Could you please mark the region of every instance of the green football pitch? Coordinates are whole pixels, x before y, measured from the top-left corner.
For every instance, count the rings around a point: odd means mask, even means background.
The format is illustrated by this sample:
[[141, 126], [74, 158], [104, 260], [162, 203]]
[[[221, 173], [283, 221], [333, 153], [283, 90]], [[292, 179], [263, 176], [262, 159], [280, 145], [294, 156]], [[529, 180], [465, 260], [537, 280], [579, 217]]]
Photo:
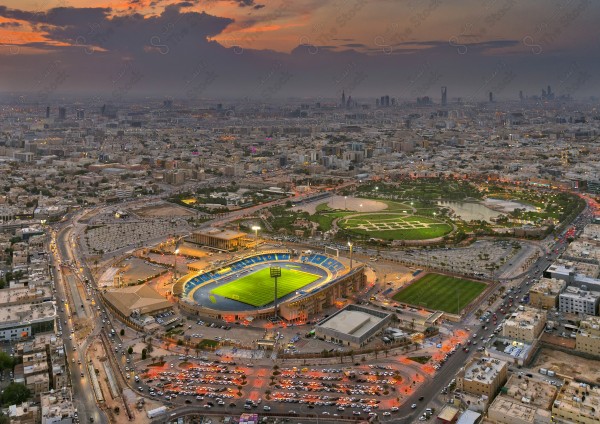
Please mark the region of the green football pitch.
[[467, 280], [434, 273], [425, 276], [396, 294], [393, 299], [400, 302], [446, 312], [457, 314], [483, 291], [487, 285], [483, 283], [471, 280]]
[[[217, 295], [255, 306], [262, 306], [270, 303], [274, 301], [274, 279], [270, 277], [270, 268], [264, 268], [256, 272], [245, 276], [239, 279], [223, 285], [212, 290], [211, 293]], [[277, 296], [280, 298], [313, 282], [321, 277], [317, 275], [292, 269], [281, 268], [281, 277], [278, 278]]]

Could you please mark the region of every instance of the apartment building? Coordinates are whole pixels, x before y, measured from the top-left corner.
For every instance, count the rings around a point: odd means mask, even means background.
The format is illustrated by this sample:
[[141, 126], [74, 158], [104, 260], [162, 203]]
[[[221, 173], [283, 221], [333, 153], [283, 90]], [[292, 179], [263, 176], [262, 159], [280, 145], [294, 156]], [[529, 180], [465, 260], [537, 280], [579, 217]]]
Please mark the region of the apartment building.
[[529, 307], [524, 307], [523, 310], [516, 311], [509, 316], [503, 325], [502, 332], [502, 336], [505, 338], [518, 340], [530, 343], [537, 339], [537, 338], [544, 328], [546, 323], [546, 313], [541, 313], [536, 309]]
[[508, 362], [497, 359], [478, 356], [475, 356], [472, 360], [465, 365], [458, 373], [456, 377], [456, 386], [458, 390], [477, 395], [485, 395], [492, 399], [507, 379]]

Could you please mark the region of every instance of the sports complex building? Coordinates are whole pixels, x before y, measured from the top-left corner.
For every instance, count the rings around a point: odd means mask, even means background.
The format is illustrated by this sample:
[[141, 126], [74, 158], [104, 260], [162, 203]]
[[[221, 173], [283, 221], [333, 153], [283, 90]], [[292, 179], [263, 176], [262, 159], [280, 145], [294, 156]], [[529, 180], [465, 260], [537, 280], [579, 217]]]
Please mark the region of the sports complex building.
[[277, 302], [278, 316], [290, 322], [305, 322], [325, 309], [363, 289], [366, 284], [364, 265], [360, 264], [351, 269], [340, 258], [318, 253], [294, 255], [289, 250], [270, 250], [251, 254], [245, 257], [236, 259], [213, 269], [189, 274], [178, 281], [173, 288], [173, 295], [180, 298], [180, 307], [193, 314], [229, 321], [267, 319], [275, 317], [275, 282], [270, 275], [271, 267], [278, 267], [282, 273], [277, 282]]
[[362, 347], [371, 340], [391, 321], [391, 314], [362, 306], [352, 304], [337, 312], [323, 321], [319, 323], [315, 329], [315, 334], [327, 340], [355, 348]]

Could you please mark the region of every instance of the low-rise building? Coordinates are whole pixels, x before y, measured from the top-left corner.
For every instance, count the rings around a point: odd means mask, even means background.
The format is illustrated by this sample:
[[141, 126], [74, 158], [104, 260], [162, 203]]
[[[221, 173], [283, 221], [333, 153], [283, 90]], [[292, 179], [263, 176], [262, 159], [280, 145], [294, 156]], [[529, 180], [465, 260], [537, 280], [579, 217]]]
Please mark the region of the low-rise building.
[[40, 395], [41, 411], [41, 424], [70, 424], [76, 422], [76, 409], [72, 401], [72, 394], [69, 388], [65, 388], [59, 391], [48, 393], [44, 393]]
[[579, 330], [576, 336], [576, 350], [590, 354], [600, 356], [600, 318], [595, 316], [589, 316], [581, 321]]
[[592, 387], [585, 383], [578, 383], [572, 380], [567, 379], [562, 386], [552, 406], [552, 414], [555, 422], [560, 423], [565, 423], [597, 424], [600, 420], [600, 388]]
[[577, 314], [581, 313], [589, 315], [597, 315], [598, 308], [598, 304], [600, 300], [600, 292], [590, 291], [584, 290], [578, 287], [567, 287], [564, 292], [559, 295], [559, 311], [567, 313]]
[[55, 326], [56, 311], [55, 306], [52, 302], [44, 302], [36, 304], [25, 303], [14, 305], [0, 307], [0, 341], [14, 341], [28, 338], [37, 334], [54, 332]]
[[20, 405], [10, 405], [8, 409], [8, 413], [9, 419], [11, 424], [38, 424], [39, 407], [33, 404], [33, 402], [24, 402]]
[[472, 360], [465, 365], [457, 374], [456, 379], [456, 385], [457, 389], [469, 393], [483, 395], [493, 398], [497, 392], [507, 379], [508, 362], [502, 360], [479, 356], [475, 356]]
[[566, 287], [566, 283], [564, 280], [552, 278], [541, 278], [540, 280], [531, 286], [529, 291], [530, 297], [529, 304], [535, 307], [549, 309], [556, 308], [558, 304], [558, 295], [563, 292]]
[[491, 422], [501, 424], [531, 424], [541, 422], [550, 422], [550, 409], [557, 391], [556, 387], [542, 380], [527, 378], [520, 378], [515, 373], [508, 380], [501, 392], [490, 406], [488, 410], [488, 418]]
[[220, 250], [232, 250], [240, 247], [244, 247], [246, 244], [251, 242], [250, 237], [245, 233], [237, 231], [212, 228], [207, 230], [195, 232], [191, 235], [189, 241], [193, 243], [210, 247]]
[[509, 316], [503, 325], [502, 332], [502, 336], [509, 339], [520, 340], [530, 343], [537, 339], [539, 335], [544, 329], [546, 322], [546, 313], [542, 314], [536, 309], [529, 307], [524, 307], [523, 310], [516, 311]]
[[317, 336], [329, 341], [340, 343], [347, 346], [356, 347], [361, 347], [374, 337], [378, 333], [390, 322], [392, 314], [358, 305], [348, 305], [348, 306], [332, 315], [315, 327], [315, 332]]

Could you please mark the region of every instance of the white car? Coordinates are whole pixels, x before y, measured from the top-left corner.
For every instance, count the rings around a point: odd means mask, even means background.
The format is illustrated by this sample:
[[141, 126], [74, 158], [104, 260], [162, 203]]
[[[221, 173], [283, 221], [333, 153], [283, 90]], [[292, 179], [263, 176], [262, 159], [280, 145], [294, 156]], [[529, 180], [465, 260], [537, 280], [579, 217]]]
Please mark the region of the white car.
[[383, 411], [383, 416], [391, 416], [391, 412], [387, 411], [385, 411], [384, 413]]
[[417, 408], [417, 404], [412, 404], [411, 407], [412, 409], [416, 409]]

